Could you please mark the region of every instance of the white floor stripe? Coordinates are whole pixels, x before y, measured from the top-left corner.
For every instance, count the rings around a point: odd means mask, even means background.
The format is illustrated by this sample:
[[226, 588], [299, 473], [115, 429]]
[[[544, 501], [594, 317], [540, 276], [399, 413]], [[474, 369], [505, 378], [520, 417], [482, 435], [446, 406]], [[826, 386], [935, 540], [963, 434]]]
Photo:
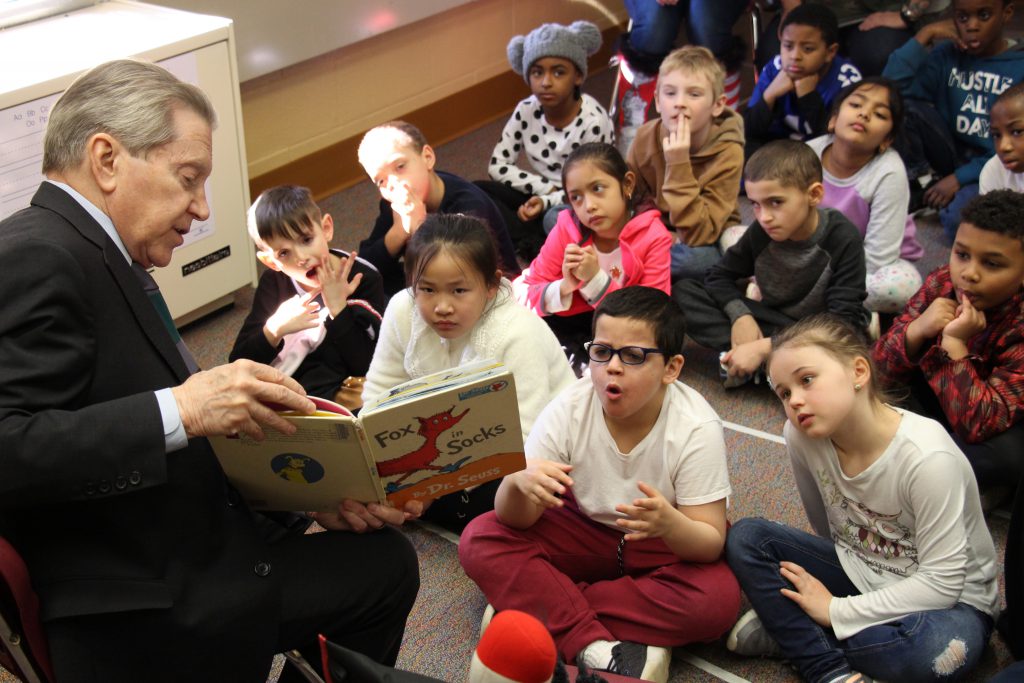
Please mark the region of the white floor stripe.
[[784, 445], [785, 441], [782, 436], [773, 434], [727, 421], [723, 421], [723, 426], [728, 429]]
[[685, 651], [676, 650], [676, 653], [685, 661], [693, 666], [702, 670], [728, 683], [752, 683], [746, 679], [731, 673], [697, 656]]

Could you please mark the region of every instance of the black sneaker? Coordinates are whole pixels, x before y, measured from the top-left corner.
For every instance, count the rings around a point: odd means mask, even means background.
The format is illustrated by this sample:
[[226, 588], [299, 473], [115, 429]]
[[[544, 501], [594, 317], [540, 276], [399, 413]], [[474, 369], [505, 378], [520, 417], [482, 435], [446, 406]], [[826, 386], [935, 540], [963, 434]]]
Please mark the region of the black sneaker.
[[665, 683], [668, 679], [669, 667], [671, 660], [671, 650], [667, 648], [651, 646], [632, 642], [619, 642], [612, 647], [610, 661], [604, 670], [613, 673], [628, 677], [652, 681], [656, 683]]

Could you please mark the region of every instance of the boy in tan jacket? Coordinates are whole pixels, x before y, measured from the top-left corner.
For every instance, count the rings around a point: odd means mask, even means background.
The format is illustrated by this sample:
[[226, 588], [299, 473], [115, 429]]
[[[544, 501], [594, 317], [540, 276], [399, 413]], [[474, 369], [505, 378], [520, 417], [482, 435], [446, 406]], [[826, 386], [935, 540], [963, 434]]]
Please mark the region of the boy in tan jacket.
[[666, 57], [660, 68], [656, 100], [660, 118], [641, 125], [626, 160], [638, 177], [638, 192], [650, 194], [666, 218], [665, 224], [676, 230], [678, 241], [671, 249], [671, 279], [703, 279], [704, 271], [719, 260], [721, 253], [738, 239], [744, 229], [739, 224], [738, 200], [744, 156], [743, 118], [726, 106], [723, 91], [724, 71], [708, 49], [690, 45], [675, 50]]

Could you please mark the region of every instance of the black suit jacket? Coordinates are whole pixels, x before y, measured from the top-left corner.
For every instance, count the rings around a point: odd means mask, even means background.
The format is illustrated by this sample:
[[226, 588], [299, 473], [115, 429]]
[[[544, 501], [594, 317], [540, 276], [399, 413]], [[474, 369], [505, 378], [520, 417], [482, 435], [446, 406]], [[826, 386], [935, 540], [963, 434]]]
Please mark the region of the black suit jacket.
[[[224, 680], [259, 680], [276, 640], [280, 593], [269, 559], [267, 519], [251, 512], [228, 485], [206, 439], [192, 439], [186, 449], [167, 454], [155, 390], [182, 384], [189, 372], [123, 254], [84, 209], [60, 188], [43, 182], [28, 208], [0, 222], [0, 514], [25, 558], [41, 602], [43, 622], [92, 615], [147, 614], [146, 627], [135, 630], [119, 646], [180, 653], [184, 665], [196, 652], [197, 638], [215, 636], [217, 659], [231, 663]], [[174, 678], [176, 662], [154, 662], [154, 669]], [[206, 662], [199, 668], [213, 679], [221, 676]]]

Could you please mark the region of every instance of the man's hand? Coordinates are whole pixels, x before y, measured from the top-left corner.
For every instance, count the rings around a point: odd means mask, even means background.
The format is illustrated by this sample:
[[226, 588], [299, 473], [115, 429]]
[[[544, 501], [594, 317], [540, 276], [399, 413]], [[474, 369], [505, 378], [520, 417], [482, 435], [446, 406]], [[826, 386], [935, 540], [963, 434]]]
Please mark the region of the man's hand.
[[281, 303], [275, 312], [266, 322], [263, 329], [264, 335], [271, 346], [276, 348], [285, 335], [311, 328], [318, 326], [319, 318], [318, 314], [319, 306], [314, 300], [319, 292], [315, 291], [302, 296], [297, 295]]
[[352, 252], [349, 256], [341, 258], [339, 263], [335, 263], [334, 255], [329, 252], [326, 260], [317, 267], [317, 275], [325, 303], [330, 311], [332, 317], [338, 316], [347, 304], [347, 300], [357, 289], [362, 279], [362, 273], [358, 273], [350, 279], [351, 270], [356, 260], [357, 252]]
[[691, 131], [688, 118], [681, 113], [678, 118], [677, 126], [675, 131], [668, 131], [667, 135], [662, 142], [666, 164], [669, 165], [688, 162], [690, 158], [691, 140]]
[[645, 497], [634, 499], [631, 505], [623, 504], [616, 505], [615, 510], [629, 518], [616, 520], [616, 525], [629, 531], [625, 536], [625, 541], [638, 541], [650, 538], [661, 538], [668, 534], [682, 513], [669, 502], [658, 490], [643, 482], [638, 482], [638, 488]]
[[528, 200], [518, 207], [517, 211], [517, 215], [520, 220], [524, 222], [529, 222], [541, 214], [544, 210], [544, 200], [538, 196], [531, 196]]
[[297, 381], [272, 367], [246, 360], [238, 360], [233, 363], [193, 374], [181, 385], [171, 388], [188, 438], [203, 436], [246, 434], [258, 441], [264, 438], [263, 425], [289, 435], [295, 432], [296, 427], [277, 414], [276, 410], [292, 410], [302, 414], [313, 414], [315, 407]]
[[780, 564], [780, 574], [793, 585], [795, 590], [785, 588], [781, 589], [782, 594], [796, 603], [815, 622], [824, 627], [831, 627], [829, 608], [833, 596], [822, 583], [797, 564], [783, 560]]
[[345, 499], [338, 507], [337, 512], [312, 512], [308, 515], [326, 529], [330, 530], [363, 533], [379, 530], [386, 525], [399, 526], [405, 521], [419, 518], [425, 508], [423, 502], [416, 500], [408, 501], [401, 510], [388, 505], [373, 503], [366, 505], [350, 499]]
[[572, 469], [572, 465], [545, 460], [526, 460], [526, 469], [507, 476], [506, 479], [532, 504], [546, 508], [561, 507], [564, 503], [559, 496], [565, 493], [573, 485], [573, 481], [569, 474]]
[[863, 20], [859, 26], [860, 31], [868, 31], [882, 27], [902, 30], [909, 28], [904, 22], [898, 11], [881, 11], [871, 13]]
[[950, 174], [937, 182], [933, 185], [924, 193], [923, 200], [926, 205], [936, 209], [940, 209], [945, 207], [952, 201], [957, 191], [961, 188], [959, 182], [954, 174]]

